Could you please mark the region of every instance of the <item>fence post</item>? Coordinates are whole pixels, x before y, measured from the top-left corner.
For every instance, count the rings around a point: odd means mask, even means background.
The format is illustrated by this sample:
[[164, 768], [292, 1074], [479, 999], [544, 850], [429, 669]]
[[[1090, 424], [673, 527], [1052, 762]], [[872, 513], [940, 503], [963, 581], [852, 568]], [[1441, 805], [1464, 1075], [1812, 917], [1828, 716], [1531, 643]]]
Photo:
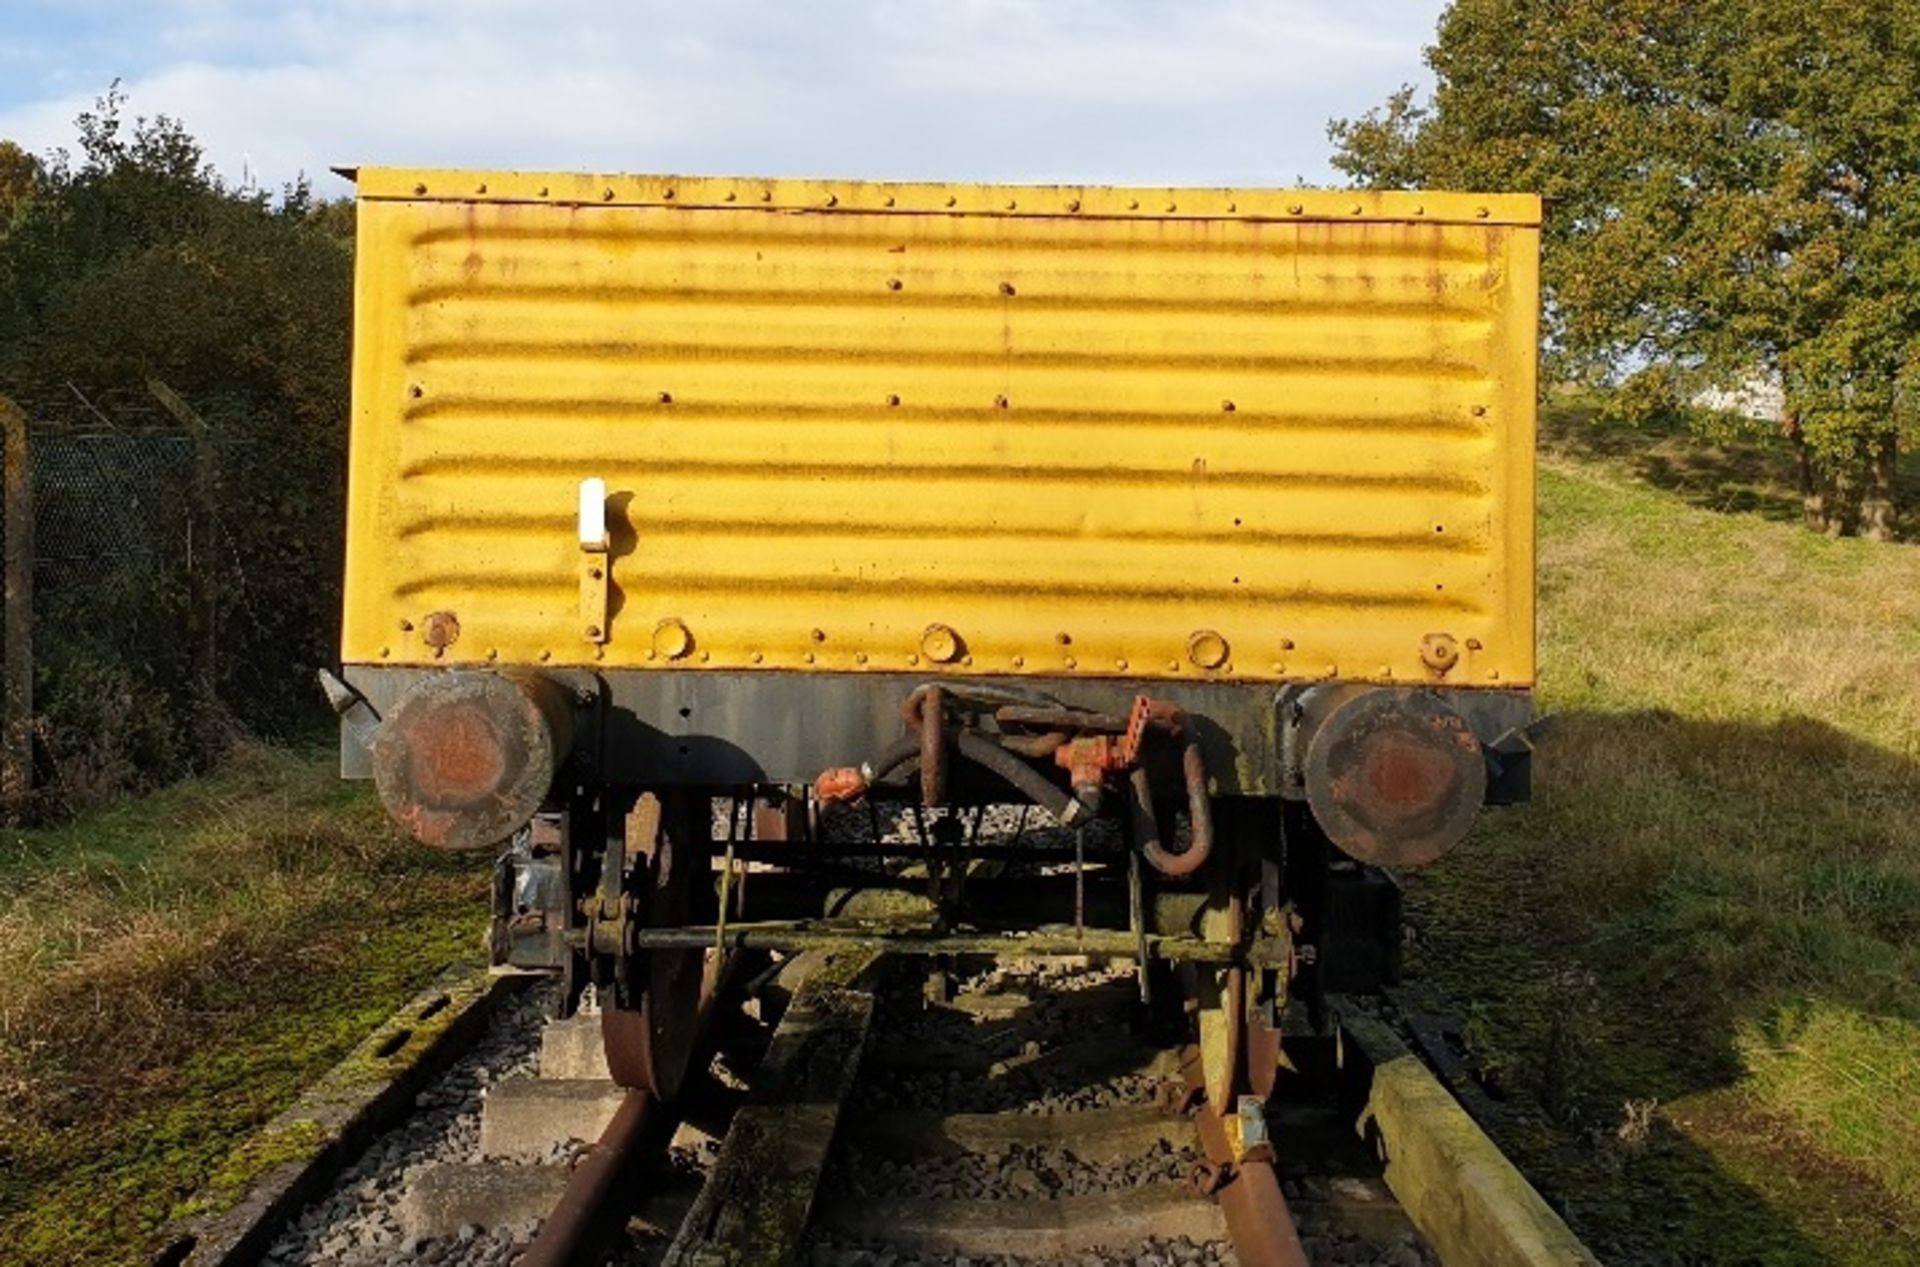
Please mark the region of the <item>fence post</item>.
[[212, 757], [224, 744], [217, 688], [218, 633], [216, 619], [217, 592], [212, 575], [212, 538], [216, 469], [210, 430], [203, 418], [180, 395], [159, 379], [149, 379], [147, 385], [154, 398], [187, 431], [193, 445], [193, 464], [189, 495], [188, 551], [187, 557], [190, 689], [193, 709], [193, 739], [199, 758]]
[[0, 657], [0, 688], [5, 694], [0, 720], [0, 817], [7, 826], [19, 826], [24, 820], [32, 782], [33, 696], [32, 624], [33, 618], [33, 523], [27, 417], [12, 400], [0, 396], [0, 431], [4, 436], [4, 650]]

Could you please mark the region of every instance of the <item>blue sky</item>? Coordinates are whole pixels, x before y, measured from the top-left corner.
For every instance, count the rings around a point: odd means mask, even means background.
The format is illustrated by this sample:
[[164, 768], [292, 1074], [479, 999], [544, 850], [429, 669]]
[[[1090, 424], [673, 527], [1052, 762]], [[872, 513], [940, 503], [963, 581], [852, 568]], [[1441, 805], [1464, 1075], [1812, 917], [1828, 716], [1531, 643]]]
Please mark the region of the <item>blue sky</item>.
[[324, 169], [358, 163], [982, 180], [1264, 185], [1328, 182], [1326, 120], [1370, 108], [1402, 82], [1422, 80], [1421, 53], [1445, 0], [580, 0], [0, 0], [0, 134], [37, 151], [72, 142], [71, 118], [119, 76], [137, 113], [181, 117], [230, 179], [246, 173], [271, 186], [305, 170], [325, 193], [345, 192]]

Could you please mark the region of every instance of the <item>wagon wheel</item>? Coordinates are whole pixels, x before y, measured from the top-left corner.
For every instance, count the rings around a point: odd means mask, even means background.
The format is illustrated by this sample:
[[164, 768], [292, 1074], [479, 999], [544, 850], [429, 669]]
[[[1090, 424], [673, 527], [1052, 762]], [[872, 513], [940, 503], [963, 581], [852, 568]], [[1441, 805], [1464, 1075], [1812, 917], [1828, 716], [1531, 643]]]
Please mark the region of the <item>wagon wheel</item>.
[[[714, 986], [709, 951], [704, 949], [652, 950], [620, 956], [614, 986], [602, 1009], [603, 1046], [613, 1080], [621, 1086], [646, 1090], [663, 1101], [678, 1094], [692, 1059], [701, 1011]], [[634, 921], [642, 927], [678, 926], [687, 923], [691, 895], [704, 873], [708, 843], [696, 810], [706, 802], [682, 790], [643, 794], [627, 821], [627, 873], [623, 887], [635, 905]]]
[[[1246, 968], [1235, 965], [1195, 964], [1199, 1053], [1207, 1104], [1212, 1112], [1224, 1114], [1234, 1111], [1235, 1098], [1242, 1086], [1246, 1033]], [[1231, 943], [1239, 939], [1238, 896], [1212, 902], [1200, 915], [1200, 935], [1208, 942]]]

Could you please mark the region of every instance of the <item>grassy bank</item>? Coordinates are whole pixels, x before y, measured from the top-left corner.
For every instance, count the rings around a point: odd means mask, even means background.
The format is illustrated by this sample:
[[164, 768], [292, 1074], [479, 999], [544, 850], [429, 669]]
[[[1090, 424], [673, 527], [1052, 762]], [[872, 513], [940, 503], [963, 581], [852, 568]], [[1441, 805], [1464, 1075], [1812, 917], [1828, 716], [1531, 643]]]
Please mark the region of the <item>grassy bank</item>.
[[219, 1165], [238, 1138], [279, 1109], [443, 965], [479, 956], [485, 871], [399, 841], [364, 790], [339, 783], [329, 752], [290, 753], [256, 749], [241, 753], [221, 772], [53, 830], [0, 835], [0, 1025], [0, 1263], [144, 1263], [169, 1212]]
[[1823, 539], [1761, 513], [1711, 511], [1698, 486], [1658, 488], [1637, 471], [1558, 447], [1543, 458], [1541, 484], [1541, 704], [1559, 718], [1538, 759], [1535, 804], [1491, 817], [1455, 858], [1412, 881], [1414, 998], [1470, 1011], [1469, 1044], [1516, 1110], [1502, 1134], [1610, 1262], [1876, 1263], [1920, 1261], [1920, 547]]

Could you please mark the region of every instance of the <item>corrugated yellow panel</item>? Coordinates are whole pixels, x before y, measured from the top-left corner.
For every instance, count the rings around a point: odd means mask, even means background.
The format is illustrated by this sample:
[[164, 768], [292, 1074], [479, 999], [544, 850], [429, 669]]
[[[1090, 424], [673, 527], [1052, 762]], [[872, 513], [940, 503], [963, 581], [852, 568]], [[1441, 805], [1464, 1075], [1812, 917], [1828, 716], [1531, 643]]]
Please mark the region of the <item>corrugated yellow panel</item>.
[[[361, 174], [345, 660], [364, 663], [535, 662], [643, 667], [1211, 677], [1435, 680], [1420, 656], [1423, 637], [1449, 633], [1464, 653], [1450, 684], [1520, 686], [1533, 680], [1533, 456], [1539, 204], [1516, 196], [910, 186], [383, 170]], [[576, 519], [580, 482], [603, 478], [609, 495], [611, 597], [604, 630], [588, 636]], [[460, 636], [436, 656], [426, 617], [455, 614]], [[954, 659], [938, 664], [933, 625], [958, 635]]]

